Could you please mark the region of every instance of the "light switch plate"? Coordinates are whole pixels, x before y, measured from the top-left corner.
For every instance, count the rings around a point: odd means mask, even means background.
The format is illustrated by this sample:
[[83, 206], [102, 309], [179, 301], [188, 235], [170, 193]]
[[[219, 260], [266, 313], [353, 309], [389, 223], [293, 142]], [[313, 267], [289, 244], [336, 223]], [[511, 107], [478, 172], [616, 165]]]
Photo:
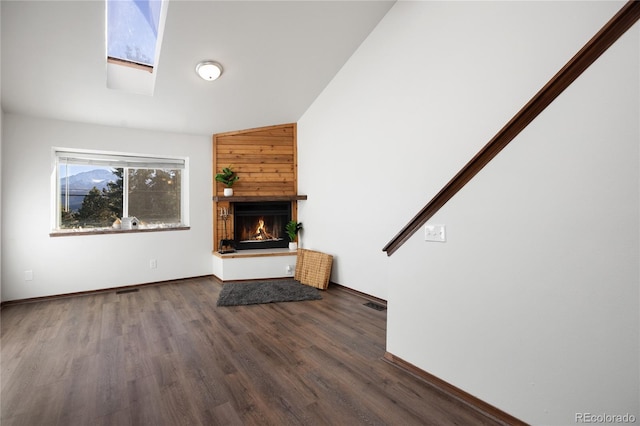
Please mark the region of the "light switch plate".
[[426, 224], [425, 227], [425, 241], [440, 242], [446, 242], [446, 238], [445, 225], [435, 224]]

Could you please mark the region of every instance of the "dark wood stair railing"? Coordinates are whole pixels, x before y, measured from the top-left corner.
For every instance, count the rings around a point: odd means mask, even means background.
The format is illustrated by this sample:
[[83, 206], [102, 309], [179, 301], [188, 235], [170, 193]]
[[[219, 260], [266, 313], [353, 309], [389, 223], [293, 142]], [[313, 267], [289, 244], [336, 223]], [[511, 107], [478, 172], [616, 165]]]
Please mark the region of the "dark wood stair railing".
[[431, 200], [383, 249], [389, 257], [423, 225], [463, 187], [502, 150], [593, 63], [630, 28], [640, 19], [640, 1], [631, 0], [627, 2], [579, 52], [534, 96]]

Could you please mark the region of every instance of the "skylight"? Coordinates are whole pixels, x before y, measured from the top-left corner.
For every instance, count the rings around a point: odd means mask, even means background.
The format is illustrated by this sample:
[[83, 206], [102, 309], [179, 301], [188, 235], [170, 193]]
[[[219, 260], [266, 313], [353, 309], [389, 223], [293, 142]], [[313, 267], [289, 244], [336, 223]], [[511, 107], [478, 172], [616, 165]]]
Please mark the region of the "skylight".
[[169, 0], [105, 0], [106, 23], [107, 29], [105, 33], [106, 55], [106, 82], [107, 88], [132, 93], [152, 96], [154, 92], [166, 19]]
[[107, 0], [107, 58], [154, 68], [156, 60], [156, 49], [158, 45], [162, 0]]

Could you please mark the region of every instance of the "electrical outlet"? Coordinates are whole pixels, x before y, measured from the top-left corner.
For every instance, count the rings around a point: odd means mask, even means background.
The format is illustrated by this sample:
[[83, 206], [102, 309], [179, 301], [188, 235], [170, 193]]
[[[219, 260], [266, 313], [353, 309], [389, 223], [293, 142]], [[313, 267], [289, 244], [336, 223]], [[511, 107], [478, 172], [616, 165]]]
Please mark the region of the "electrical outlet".
[[293, 270], [292, 265], [287, 265], [286, 267], [286, 271], [287, 275], [291, 275], [293, 274]]
[[442, 242], [446, 242], [445, 225], [427, 224], [429, 225], [425, 225], [425, 241]]
[[32, 281], [33, 279], [33, 272], [32, 270], [28, 270], [24, 272], [24, 277], [25, 281]]
[[151, 269], [156, 269], [157, 267], [157, 260], [155, 259], [151, 259], [149, 263], [150, 270]]

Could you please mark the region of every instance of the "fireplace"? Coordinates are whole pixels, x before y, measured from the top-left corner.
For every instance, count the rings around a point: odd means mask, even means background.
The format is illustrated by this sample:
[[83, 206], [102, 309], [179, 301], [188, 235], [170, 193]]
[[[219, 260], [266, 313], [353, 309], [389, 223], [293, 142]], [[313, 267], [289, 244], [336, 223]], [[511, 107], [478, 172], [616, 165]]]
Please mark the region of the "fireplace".
[[236, 250], [251, 249], [284, 248], [288, 247], [288, 239], [285, 229], [286, 224], [291, 220], [291, 202], [238, 202], [234, 203], [234, 242]]

